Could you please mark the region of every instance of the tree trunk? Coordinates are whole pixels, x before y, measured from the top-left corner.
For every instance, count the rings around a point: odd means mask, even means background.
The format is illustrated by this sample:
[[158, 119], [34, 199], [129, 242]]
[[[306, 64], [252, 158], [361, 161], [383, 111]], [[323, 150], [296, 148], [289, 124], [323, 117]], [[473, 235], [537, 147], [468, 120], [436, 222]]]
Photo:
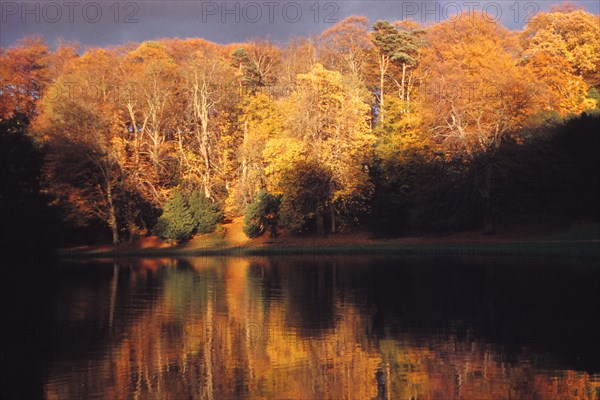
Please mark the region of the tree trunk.
[[336, 233], [336, 223], [335, 210], [335, 206], [331, 203], [329, 204], [330, 222], [331, 226], [330, 228], [330, 232], [332, 233]]
[[248, 121], [245, 121], [244, 126], [244, 130], [243, 143], [242, 145], [244, 150], [242, 154], [241, 165], [240, 186], [242, 189], [243, 198], [245, 203], [248, 204], [252, 201], [252, 197], [254, 194], [254, 188], [250, 188], [249, 191], [247, 186], [248, 178], [248, 173], [246, 151], [247, 146], [248, 130]]
[[484, 208], [484, 234], [488, 235], [495, 233], [495, 224], [492, 206], [492, 190], [493, 168], [492, 166], [487, 166], [485, 173], [485, 179], [483, 192]]
[[200, 108], [199, 112], [201, 127], [200, 151], [204, 162], [204, 169], [203, 179], [205, 196], [210, 199], [211, 198], [210, 181], [211, 180], [209, 143], [209, 131], [208, 127], [209, 117], [209, 108], [208, 89], [206, 81], [203, 81], [200, 93], [201, 96], [200, 101]]
[[409, 111], [410, 103], [411, 83], [412, 81], [412, 74], [413, 73], [409, 74], [406, 92], [406, 107]]
[[379, 107], [380, 105], [380, 111], [379, 120], [382, 125], [383, 125], [384, 121], [384, 85], [385, 75], [386, 69], [384, 56], [380, 56], [380, 102]]
[[316, 221], [317, 235], [323, 237], [321, 236], [325, 236], [325, 230], [324, 223], [324, 219], [322, 214], [318, 214], [316, 217]]
[[109, 213], [108, 224], [111, 230], [112, 234], [112, 242], [114, 246], [119, 243], [118, 227], [113, 199], [112, 196], [112, 188], [109, 182], [107, 185], [107, 197], [109, 208]]
[[136, 229], [135, 225], [131, 223], [129, 226], [129, 235], [128, 240], [130, 245], [133, 244], [135, 235], [135, 229]]
[[132, 104], [128, 102], [127, 107], [132, 125], [132, 128], [134, 136], [134, 166], [139, 166], [139, 142], [138, 131], [137, 120], [134, 113]]
[[406, 94], [405, 87], [406, 68], [406, 64], [404, 62], [402, 65], [402, 74], [401, 87], [400, 100], [403, 101], [405, 100], [405, 92]]
[[203, 176], [205, 196], [210, 199], [211, 198], [210, 183], [210, 158], [208, 146], [208, 122], [205, 118], [202, 121], [202, 132], [201, 149], [201, 153], [204, 163], [204, 172]]
[[109, 221], [109, 225], [111, 230], [112, 236], [112, 243], [113, 245], [117, 245], [119, 242], [118, 225], [117, 227], [116, 221]]
[[487, 205], [487, 209], [485, 210], [484, 217], [484, 234], [489, 235], [494, 234], [496, 230], [495, 222], [493, 214], [489, 205]]
[[212, 197], [210, 181], [211, 177], [210, 165], [211, 165], [209, 144], [209, 122], [210, 106], [209, 92], [206, 71], [202, 71], [202, 77], [197, 76], [199, 72], [195, 69], [191, 93], [193, 105], [193, 121], [196, 126], [194, 132], [198, 145], [198, 149], [203, 163], [204, 169], [202, 172], [202, 181], [205, 197], [210, 198]]

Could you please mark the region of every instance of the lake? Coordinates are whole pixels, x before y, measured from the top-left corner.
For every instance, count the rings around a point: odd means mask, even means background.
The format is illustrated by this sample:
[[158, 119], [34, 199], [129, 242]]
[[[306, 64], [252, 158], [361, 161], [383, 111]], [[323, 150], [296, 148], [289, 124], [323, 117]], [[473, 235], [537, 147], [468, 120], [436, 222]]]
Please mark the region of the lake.
[[2, 330], [0, 398], [95, 399], [233, 399], [240, 398], [291, 399], [600, 399], [600, 269], [595, 261], [527, 259], [523, 258], [471, 258], [355, 256], [290, 256], [282, 257], [216, 257], [208, 258], [71, 261], [53, 265], [5, 265], [2, 283]]

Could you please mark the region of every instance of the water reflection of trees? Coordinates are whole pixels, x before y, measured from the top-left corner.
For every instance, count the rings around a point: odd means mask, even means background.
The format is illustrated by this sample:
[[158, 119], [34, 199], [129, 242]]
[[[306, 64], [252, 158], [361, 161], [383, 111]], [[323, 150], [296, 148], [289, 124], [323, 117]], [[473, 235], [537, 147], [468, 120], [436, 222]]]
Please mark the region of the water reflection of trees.
[[[480, 286], [486, 279], [501, 280], [504, 276], [485, 269], [466, 282], [452, 282], [446, 271], [440, 279], [432, 279], [422, 265], [417, 273], [409, 267], [385, 279], [376, 276], [381, 272], [376, 261], [334, 259], [314, 261], [227, 258], [145, 262], [143, 266], [120, 268], [110, 340], [94, 359], [64, 359], [51, 366], [46, 391], [47, 398], [87, 398], [99, 393], [105, 398], [292, 398], [296, 399], [339, 398], [461, 398], [493, 399], [502, 398], [598, 398], [600, 376], [567, 369], [552, 372], [539, 370], [533, 362], [537, 356], [526, 349], [510, 354], [484, 335], [491, 323], [483, 322], [484, 328], [470, 326], [488, 311], [501, 313], [487, 318], [503, 318], [494, 293], [498, 285], [468, 290], [468, 286]], [[89, 301], [89, 292], [75, 291], [68, 301], [80, 308], [66, 310], [76, 318], [86, 315], [98, 318], [98, 305]], [[97, 299], [108, 294], [116, 288], [114, 283], [95, 293]], [[437, 328], [451, 320], [454, 326], [441, 331]], [[467, 290], [466, 297], [455, 295], [454, 290]], [[139, 312], [129, 311], [136, 308], [131, 299], [143, 306]], [[488, 299], [476, 307], [465, 303]], [[455, 299], [455, 304], [440, 305], [446, 299]]]

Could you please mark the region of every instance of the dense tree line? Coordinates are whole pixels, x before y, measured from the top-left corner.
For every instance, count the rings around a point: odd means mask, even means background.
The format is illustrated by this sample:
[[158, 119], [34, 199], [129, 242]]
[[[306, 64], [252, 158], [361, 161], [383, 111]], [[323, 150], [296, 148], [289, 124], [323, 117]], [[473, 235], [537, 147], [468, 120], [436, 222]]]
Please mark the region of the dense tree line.
[[[396, 234], [415, 229], [452, 229], [478, 226], [492, 233], [497, 218], [527, 212], [555, 212], [590, 208], [599, 191], [594, 149], [600, 84], [600, 38], [599, 17], [571, 7], [562, 7], [534, 16], [521, 32], [509, 31], [480, 14], [468, 14], [427, 27], [410, 21], [369, 23], [365, 17], [348, 17], [316, 37], [293, 39], [283, 45], [261, 40], [223, 46], [200, 39], [169, 39], [80, 52], [76, 45], [62, 44], [52, 52], [40, 39], [26, 39], [16, 47], [0, 50], [0, 123], [12, 127], [26, 121], [26, 132], [43, 155], [39, 189], [62, 209], [65, 217], [80, 225], [101, 222], [111, 230], [113, 243], [153, 229], [169, 237], [166, 219], [188, 226], [178, 240], [201, 230], [198, 220], [213, 221], [215, 216], [234, 217], [248, 212], [246, 233], [277, 232], [273, 224], [299, 232], [337, 232], [368, 224], [383, 234]], [[190, 208], [211, 214], [192, 217]]]

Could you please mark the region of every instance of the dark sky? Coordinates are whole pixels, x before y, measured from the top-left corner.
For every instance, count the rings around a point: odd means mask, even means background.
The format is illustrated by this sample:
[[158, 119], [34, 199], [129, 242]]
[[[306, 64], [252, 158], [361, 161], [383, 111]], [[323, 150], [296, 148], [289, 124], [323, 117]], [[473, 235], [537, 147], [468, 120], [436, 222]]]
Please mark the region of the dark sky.
[[[51, 46], [55, 46], [59, 38], [78, 41], [86, 47], [93, 46], [118, 45], [130, 41], [138, 42], [167, 37], [200, 37], [220, 43], [239, 42], [249, 39], [268, 36], [275, 41], [285, 41], [291, 36], [298, 36], [321, 32], [348, 15], [364, 15], [373, 22], [379, 19], [395, 20], [410, 19], [432, 23], [452, 16], [459, 10], [485, 10], [490, 18], [499, 20], [510, 29], [521, 28], [528, 15], [548, 9], [560, 2], [550, 1], [438, 1], [428, 0], [406, 1], [373, 0], [363, 1], [347, 0], [325, 1], [277, 1], [273, 0], [241, 1], [209, 1], [205, 0], [171, 1], [92, 1], [86, 0], [30, 1], [22, 2], [1, 0], [0, 5], [0, 46], [9, 48], [19, 39], [29, 35], [43, 35]], [[580, 0], [572, 2], [595, 14], [600, 14], [600, 0]]]

